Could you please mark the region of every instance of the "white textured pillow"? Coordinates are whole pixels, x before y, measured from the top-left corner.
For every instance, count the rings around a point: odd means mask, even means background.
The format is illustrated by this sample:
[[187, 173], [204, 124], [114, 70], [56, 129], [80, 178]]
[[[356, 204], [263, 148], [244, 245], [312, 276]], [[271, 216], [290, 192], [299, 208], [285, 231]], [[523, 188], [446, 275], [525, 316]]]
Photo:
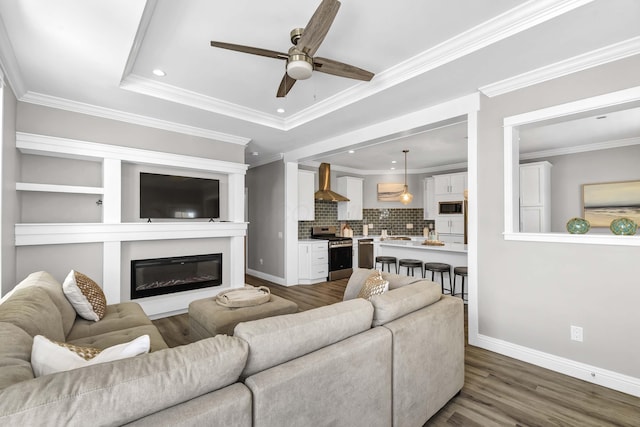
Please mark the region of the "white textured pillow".
[[103, 318], [106, 312], [106, 298], [102, 290], [94, 281], [84, 274], [71, 270], [65, 279], [62, 286], [65, 295], [76, 311], [82, 318], [89, 320], [97, 321]]
[[122, 359], [131, 357], [148, 352], [150, 348], [150, 340], [149, 335], [144, 335], [129, 342], [113, 346], [100, 351], [95, 349], [89, 348], [85, 349], [50, 340], [42, 335], [36, 335], [33, 340], [31, 359], [31, 363], [34, 374], [36, 377], [93, 365]]

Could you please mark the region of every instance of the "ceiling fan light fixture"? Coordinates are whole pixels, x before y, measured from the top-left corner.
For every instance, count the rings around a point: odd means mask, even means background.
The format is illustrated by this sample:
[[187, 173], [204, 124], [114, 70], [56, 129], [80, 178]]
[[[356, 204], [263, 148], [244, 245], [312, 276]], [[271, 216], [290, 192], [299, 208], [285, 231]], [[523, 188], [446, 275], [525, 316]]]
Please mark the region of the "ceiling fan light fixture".
[[292, 61], [287, 64], [287, 74], [292, 78], [296, 80], [305, 80], [311, 77], [313, 69], [313, 66], [309, 63], [303, 60], [299, 60], [295, 61]]

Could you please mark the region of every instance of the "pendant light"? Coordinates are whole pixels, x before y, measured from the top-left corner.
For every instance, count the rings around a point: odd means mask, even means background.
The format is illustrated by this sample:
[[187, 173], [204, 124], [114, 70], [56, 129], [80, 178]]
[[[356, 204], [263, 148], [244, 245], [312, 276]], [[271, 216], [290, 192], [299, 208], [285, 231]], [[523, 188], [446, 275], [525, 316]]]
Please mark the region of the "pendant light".
[[402, 192], [400, 200], [402, 204], [406, 205], [412, 202], [413, 198], [413, 195], [409, 192], [407, 182], [407, 153], [410, 151], [405, 149], [403, 152], [405, 156], [405, 176], [403, 192]]

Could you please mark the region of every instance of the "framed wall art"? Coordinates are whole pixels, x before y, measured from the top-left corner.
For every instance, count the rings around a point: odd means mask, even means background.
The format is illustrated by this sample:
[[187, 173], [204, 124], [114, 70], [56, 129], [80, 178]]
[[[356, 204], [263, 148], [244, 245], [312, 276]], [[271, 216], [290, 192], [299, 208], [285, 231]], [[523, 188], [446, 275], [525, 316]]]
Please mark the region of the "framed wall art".
[[638, 181], [629, 181], [591, 184], [583, 184], [583, 217], [590, 222], [592, 227], [608, 227], [614, 219], [622, 217], [630, 218], [636, 222], [640, 222], [640, 180]]
[[404, 188], [404, 184], [400, 183], [377, 183], [377, 200], [383, 202], [393, 202], [400, 201], [400, 197], [402, 194]]

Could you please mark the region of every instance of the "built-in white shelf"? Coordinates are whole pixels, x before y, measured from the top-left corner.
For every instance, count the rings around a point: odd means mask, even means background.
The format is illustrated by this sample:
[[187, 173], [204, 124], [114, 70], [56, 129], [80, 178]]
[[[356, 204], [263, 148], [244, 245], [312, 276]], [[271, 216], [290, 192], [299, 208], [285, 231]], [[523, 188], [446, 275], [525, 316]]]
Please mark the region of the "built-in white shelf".
[[16, 224], [15, 229], [16, 246], [109, 242], [161, 240], [200, 238], [241, 237], [246, 234], [247, 223], [241, 222], [158, 222], [152, 223], [139, 222], [135, 223], [53, 223], [41, 224], [28, 223]]
[[62, 185], [50, 184], [30, 183], [16, 182], [16, 190], [21, 191], [41, 192], [62, 193], [87, 194], [97, 194], [99, 195], [104, 194], [104, 188], [100, 187], [78, 186]]
[[[244, 221], [244, 187], [245, 175], [248, 168], [247, 164], [177, 154], [42, 135], [16, 132], [16, 148], [23, 154], [76, 159], [102, 163], [102, 187], [79, 186], [20, 182], [16, 183], [16, 191], [59, 193], [92, 194], [101, 195], [102, 204], [102, 223], [15, 223], [15, 246], [56, 245], [87, 243], [101, 243], [103, 247], [103, 271], [102, 286], [108, 301], [115, 303], [123, 300], [121, 283], [122, 273], [122, 259], [121, 242], [214, 238], [227, 240], [229, 249], [227, 254], [228, 278], [224, 286], [161, 297], [149, 297], [139, 301], [148, 315], [163, 315], [185, 311], [192, 298], [212, 297], [222, 289], [244, 286], [244, 249], [247, 225]], [[227, 175], [228, 211], [222, 216], [229, 221], [210, 222], [189, 220], [181, 221], [129, 222], [122, 224], [122, 166], [127, 163]]]

